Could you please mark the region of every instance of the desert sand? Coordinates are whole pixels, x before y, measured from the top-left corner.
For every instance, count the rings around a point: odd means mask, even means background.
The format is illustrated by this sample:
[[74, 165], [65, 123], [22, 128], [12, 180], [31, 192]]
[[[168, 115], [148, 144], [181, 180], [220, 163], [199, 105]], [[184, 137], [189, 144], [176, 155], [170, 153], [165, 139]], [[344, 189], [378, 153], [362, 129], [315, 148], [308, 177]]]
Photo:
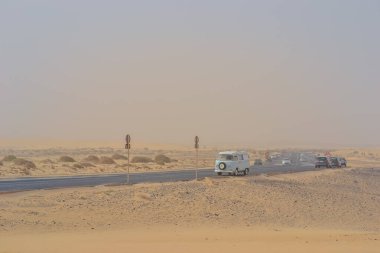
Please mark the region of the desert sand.
[[[126, 150], [118, 148], [76, 148], [72, 149], [56, 148], [50, 148], [48, 149], [0, 149], [0, 177], [6, 178], [15, 177], [29, 177], [71, 175], [124, 173], [128, 172], [127, 154]], [[195, 151], [188, 148], [183, 150], [179, 149], [153, 149], [143, 148], [131, 151], [130, 156], [130, 164], [129, 169], [131, 173], [139, 172], [158, 171], [165, 171], [183, 169], [191, 169], [195, 167]], [[213, 167], [217, 151], [206, 149], [199, 154], [199, 159], [198, 166], [202, 168], [207, 167]], [[159, 155], [164, 155], [170, 159], [170, 162], [159, 163], [154, 159]], [[132, 160], [137, 157], [144, 157], [152, 161], [136, 162]], [[33, 163], [19, 163], [20, 160]], [[72, 160], [66, 160], [61, 158], [72, 158]], [[12, 155], [13, 159], [9, 159]], [[14, 160], [15, 156], [17, 160]]]
[[269, 176], [230, 177], [208, 178], [198, 181], [155, 184], [147, 184], [111, 186], [32, 191], [0, 195], [0, 252], [190, 252], [306, 252], [379, 252], [380, 244], [380, 170], [375, 168], [360, 169], [349, 168]]

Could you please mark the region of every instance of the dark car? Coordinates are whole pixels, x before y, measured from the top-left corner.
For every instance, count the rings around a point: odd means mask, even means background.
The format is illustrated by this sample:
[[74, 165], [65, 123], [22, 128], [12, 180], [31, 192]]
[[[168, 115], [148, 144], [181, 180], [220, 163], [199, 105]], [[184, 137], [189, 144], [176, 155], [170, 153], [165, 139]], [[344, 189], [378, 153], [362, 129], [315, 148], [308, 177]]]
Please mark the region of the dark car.
[[330, 164], [332, 168], [340, 168], [341, 166], [341, 165], [337, 157], [330, 157]]
[[339, 161], [341, 167], [347, 167], [347, 163], [346, 159], [342, 157], [338, 157], [338, 161]]
[[321, 157], [316, 157], [315, 166], [315, 168], [331, 168], [331, 166], [330, 162], [328, 158], [324, 156], [319, 156]]
[[260, 159], [256, 159], [254, 162], [254, 166], [262, 166], [263, 164], [262, 160]]

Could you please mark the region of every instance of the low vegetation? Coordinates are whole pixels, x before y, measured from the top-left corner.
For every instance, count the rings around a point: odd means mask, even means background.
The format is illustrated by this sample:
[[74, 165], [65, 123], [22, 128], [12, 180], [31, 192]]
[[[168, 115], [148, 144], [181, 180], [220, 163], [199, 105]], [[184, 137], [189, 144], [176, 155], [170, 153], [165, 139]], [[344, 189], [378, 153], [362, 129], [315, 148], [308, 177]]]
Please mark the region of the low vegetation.
[[13, 155], [8, 155], [4, 157], [2, 161], [7, 162], [11, 162], [15, 160], [16, 158], [17, 160], [17, 157]]
[[172, 160], [168, 157], [166, 155], [160, 154], [161, 155], [157, 155], [154, 160], [155, 160], [156, 163], [160, 165], [164, 165], [166, 163], [170, 163]]
[[60, 162], [71, 162], [69, 163], [73, 162], [76, 162], [72, 157], [68, 156], [61, 156], [59, 159]]
[[111, 158], [115, 160], [127, 160], [128, 158], [129, 157], [119, 154], [113, 154]]
[[77, 169], [81, 169], [84, 168], [83, 165], [82, 165], [78, 163], [77, 163], [73, 165], [73, 168]]
[[115, 162], [112, 158], [108, 157], [102, 156], [99, 161], [100, 164], [115, 164]]
[[79, 163], [85, 168], [90, 167], [94, 167], [96, 166], [91, 163], [87, 162], [81, 162], [83, 163]]
[[35, 169], [36, 167], [36, 165], [31, 161], [29, 161], [24, 159], [18, 158], [17, 158], [12, 162], [16, 165], [23, 166], [28, 169]]
[[145, 156], [135, 156], [137, 157], [133, 157], [131, 161], [133, 163], [149, 163], [154, 161], [150, 158]]
[[0, 166], [4, 165], [3, 164], [1, 160], [0, 162]]
[[84, 162], [95, 163], [99, 163], [100, 160], [99, 157], [98, 157], [94, 155], [90, 155], [88, 156], [83, 160]]
[[50, 159], [45, 159], [41, 161], [41, 163], [46, 164], [54, 164], [54, 162]]
[[31, 169], [24, 167], [26, 168], [21, 169], [20, 172], [22, 175], [28, 176], [32, 175], [31, 171], [29, 170]]

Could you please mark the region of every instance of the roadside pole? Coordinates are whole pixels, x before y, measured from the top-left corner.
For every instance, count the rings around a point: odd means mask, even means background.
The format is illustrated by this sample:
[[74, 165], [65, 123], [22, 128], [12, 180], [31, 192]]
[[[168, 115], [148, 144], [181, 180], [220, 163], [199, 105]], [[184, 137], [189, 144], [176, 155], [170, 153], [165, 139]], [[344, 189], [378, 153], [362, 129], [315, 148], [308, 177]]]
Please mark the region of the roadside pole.
[[196, 180], [198, 180], [198, 157], [199, 141], [199, 137], [197, 136], [195, 136], [195, 142], [196, 158]]
[[128, 160], [127, 169], [127, 184], [129, 184], [130, 180], [130, 150], [131, 146], [130, 144], [131, 138], [129, 134], [126, 135], [126, 140], [125, 149], [127, 149], [127, 156], [128, 154], [127, 158]]

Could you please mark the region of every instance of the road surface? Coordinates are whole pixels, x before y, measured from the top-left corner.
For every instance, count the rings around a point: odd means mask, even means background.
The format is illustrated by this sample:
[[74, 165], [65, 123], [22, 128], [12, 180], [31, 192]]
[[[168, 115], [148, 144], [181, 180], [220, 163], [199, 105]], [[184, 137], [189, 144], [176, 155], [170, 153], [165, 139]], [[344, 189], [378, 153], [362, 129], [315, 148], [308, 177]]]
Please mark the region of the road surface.
[[[122, 184], [126, 183], [126, 174], [105, 174], [101, 175], [66, 176], [37, 178], [32, 177], [28, 178], [0, 179], [0, 193], [31, 190], [61, 188], [76, 187], [116, 184]], [[130, 174], [130, 184], [134, 184], [146, 182], [164, 182], [185, 181], [195, 179], [195, 170], [184, 170], [161, 172], [133, 173]], [[302, 164], [304, 165], [290, 166], [277, 166], [277, 165], [257, 167], [251, 167], [250, 171], [250, 175], [263, 174], [288, 173], [315, 170], [314, 166], [309, 164]], [[201, 179], [207, 177], [216, 177], [216, 176], [212, 168], [198, 169], [198, 178]]]

